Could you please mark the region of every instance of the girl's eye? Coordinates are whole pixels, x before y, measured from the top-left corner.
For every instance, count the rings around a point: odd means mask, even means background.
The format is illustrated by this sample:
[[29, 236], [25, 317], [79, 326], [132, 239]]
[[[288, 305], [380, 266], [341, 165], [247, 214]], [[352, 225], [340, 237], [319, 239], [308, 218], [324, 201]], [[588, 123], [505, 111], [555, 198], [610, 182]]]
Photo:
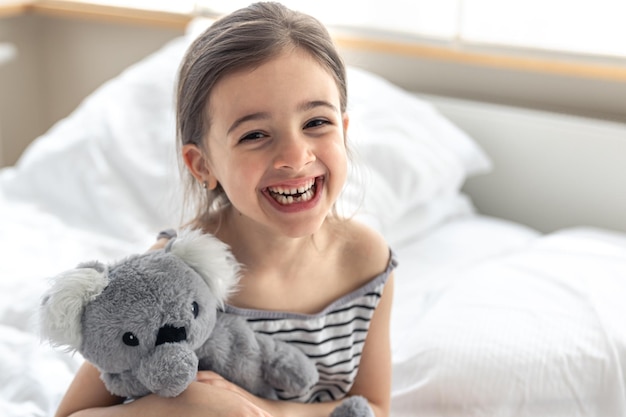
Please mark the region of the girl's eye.
[[239, 142], [255, 141], [261, 139], [265, 137], [265, 134], [257, 131], [258, 132], [252, 132], [247, 134], [241, 138]]
[[310, 121], [305, 124], [305, 128], [314, 128], [326, 125], [331, 123], [327, 120], [323, 119], [315, 119]]

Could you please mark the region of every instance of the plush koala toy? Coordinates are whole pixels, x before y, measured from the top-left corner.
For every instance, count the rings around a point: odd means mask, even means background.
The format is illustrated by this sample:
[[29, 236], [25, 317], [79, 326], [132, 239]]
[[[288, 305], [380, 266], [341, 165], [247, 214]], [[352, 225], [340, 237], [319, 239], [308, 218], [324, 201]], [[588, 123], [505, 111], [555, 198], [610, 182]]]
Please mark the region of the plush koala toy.
[[[130, 257], [110, 265], [94, 262], [82, 264], [53, 278], [52, 285], [43, 297], [40, 312], [41, 335], [52, 344], [77, 351], [100, 370], [103, 382], [111, 393], [123, 397], [139, 397], [152, 393], [167, 397], [177, 396], [195, 379], [198, 369], [212, 370], [255, 395], [274, 399], [278, 390], [289, 395], [298, 396], [308, 391], [318, 381], [318, 373], [312, 361], [296, 347], [253, 331], [242, 317], [221, 312], [220, 308], [237, 284], [239, 266], [226, 245], [213, 236], [196, 231], [185, 231], [168, 243], [165, 248]], [[357, 417], [373, 415], [367, 401], [360, 397], [350, 397], [334, 410], [332, 417]]]
[[110, 266], [95, 262], [82, 264], [77, 268], [58, 275], [49, 291], [44, 295], [40, 319], [42, 334], [55, 345], [64, 345], [79, 352], [99, 369], [107, 389], [113, 394], [126, 397], [138, 397], [153, 393], [167, 397], [177, 396], [193, 381], [199, 368], [213, 370], [252, 393], [268, 398], [275, 398], [277, 389], [299, 396], [317, 382], [318, 376], [315, 366], [299, 349], [265, 335], [254, 333], [240, 317], [219, 312], [219, 308], [236, 284], [239, 268], [226, 246], [214, 237], [195, 231], [170, 241], [164, 249], [130, 257]]

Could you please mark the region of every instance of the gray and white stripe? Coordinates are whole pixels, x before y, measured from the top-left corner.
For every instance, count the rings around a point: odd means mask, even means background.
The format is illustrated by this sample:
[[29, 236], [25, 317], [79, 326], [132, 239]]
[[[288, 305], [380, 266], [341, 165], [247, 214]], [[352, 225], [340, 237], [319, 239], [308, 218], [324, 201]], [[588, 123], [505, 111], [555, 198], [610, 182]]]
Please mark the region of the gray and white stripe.
[[280, 399], [301, 402], [314, 402], [334, 400], [343, 398], [351, 388], [357, 375], [361, 356], [371, 319], [381, 297], [386, 282], [397, 262], [392, 252], [387, 269], [358, 289], [338, 299], [318, 314], [311, 315], [262, 310], [242, 309], [226, 305], [226, 313], [244, 316], [255, 331], [269, 335], [297, 346], [316, 364], [320, 377], [319, 383], [307, 393], [299, 397]]

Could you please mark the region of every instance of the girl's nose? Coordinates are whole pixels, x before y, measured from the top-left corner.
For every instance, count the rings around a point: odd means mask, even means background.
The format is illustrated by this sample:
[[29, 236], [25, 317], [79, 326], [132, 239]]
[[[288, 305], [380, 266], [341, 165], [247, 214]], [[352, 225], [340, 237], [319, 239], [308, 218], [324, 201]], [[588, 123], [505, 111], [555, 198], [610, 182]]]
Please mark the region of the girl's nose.
[[288, 169], [298, 172], [316, 160], [315, 154], [312, 149], [311, 145], [307, 139], [297, 135], [292, 135], [288, 138], [278, 141], [277, 146], [276, 156], [274, 160], [274, 169]]

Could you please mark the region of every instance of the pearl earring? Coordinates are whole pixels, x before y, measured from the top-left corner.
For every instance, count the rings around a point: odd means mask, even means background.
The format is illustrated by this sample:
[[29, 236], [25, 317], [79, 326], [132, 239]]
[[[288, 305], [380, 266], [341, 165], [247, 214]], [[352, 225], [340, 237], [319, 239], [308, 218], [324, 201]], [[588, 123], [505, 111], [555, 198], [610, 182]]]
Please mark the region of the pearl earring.
[[207, 182], [205, 180], [202, 184], [203, 189], [207, 190], [208, 188]]

